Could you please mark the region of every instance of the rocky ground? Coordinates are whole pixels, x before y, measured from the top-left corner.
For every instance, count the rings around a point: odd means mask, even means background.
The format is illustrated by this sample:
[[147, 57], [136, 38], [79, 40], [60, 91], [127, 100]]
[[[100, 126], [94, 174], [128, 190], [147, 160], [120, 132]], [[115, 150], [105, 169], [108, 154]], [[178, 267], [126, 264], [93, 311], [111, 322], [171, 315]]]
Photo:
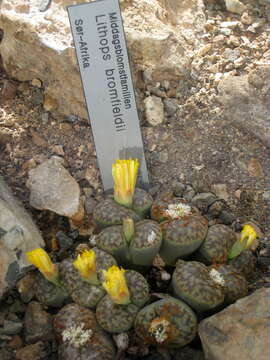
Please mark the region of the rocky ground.
[[[151, 193], [155, 195], [177, 181], [189, 183], [199, 192], [213, 191], [230, 206], [230, 220], [236, 223], [252, 220], [259, 224], [262, 233], [257, 251], [258, 259], [257, 273], [250, 285], [250, 291], [270, 285], [270, 160], [270, 105], [270, 42], [269, 37], [270, 5], [268, 1], [245, 1], [247, 8], [239, 13], [228, 12], [223, 1], [205, 1], [203, 12], [205, 17], [204, 30], [196, 41], [186, 33], [189, 55], [185, 77], [158, 81], [144, 69], [140, 82], [136, 76], [136, 91], [146, 158], [151, 181]], [[87, 119], [71, 114], [61, 114], [54, 109], [54, 104], [45, 95], [44, 83], [38, 78], [27, 81], [19, 81], [7, 74], [1, 65], [0, 74], [1, 105], [0, 110], [0, 173], [16, 195], [30, 212], [41, 231], [49, 250], [54, 250], [60, 247], [54, 234], [60, 230], [71, 236], [74, 232], [65, 217], [50, 212], [35, 209], [29, 204], [30, 192], [28, 184], [29, 171], [53, 156], [64, 158], [64, 165], [79, 185], [86, 213], [90, 214], [103, 192], [98, 170], [92, 134]], [[14, 359], [14, 350], [18, 349], [16, 359], [30, 359], [28, 350], [33, 359], [45, 358], [53, 359], [54, 349], [46, 329], [34, 340], [35, 344], [26, 346], [21, 335], [22, 321], [27, 303], [19, 299], [17, 290], [12, 290], [5, 299], [0, 316], [0, 325], [7, 321], [14, 321], [21, 325], [14, 329], [0, 333], [1, 359]], [[202, 359], [202, 353], [196, 348], [184, 350], [173, 359]], [[51, 315], [34, 305], [26, 310], [40, 312], [45, 324], [51, 324], [48, 319]], [[148, 359], [160, 359], [157, 355]]]

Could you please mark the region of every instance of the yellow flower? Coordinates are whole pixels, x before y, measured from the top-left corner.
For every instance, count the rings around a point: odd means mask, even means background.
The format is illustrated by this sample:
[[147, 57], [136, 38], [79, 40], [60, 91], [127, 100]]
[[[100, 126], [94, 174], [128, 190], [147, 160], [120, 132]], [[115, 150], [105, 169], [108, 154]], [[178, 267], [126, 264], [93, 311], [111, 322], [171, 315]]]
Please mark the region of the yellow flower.
[[240, 239], [236, 241], [232, 247], [228, 256], [229, 260], [237, 256], [243, 251], [251, 247], [253, 243], [257, 236], [255, 229], [250, 225], [246, 225], [245, 224], [242, 230]]
[[112, 174], [114, 181], [114, 198], [116, 202], [127, 207], [131, 207], [133, 199], [133, 195], [135, 190], [137, 175], [139, 164], [137, 159], [131, 159], [127, 160], [117, 160], [115, 164], [112, 165]]
[[32, 264], [37, 267], [42, 274], [50, 281], [54, 283], [55, 285], [59, 285], [58, 274], [58, 270], [56, 264], [53, 264], [49, 256], [45, 250], [41, 248], [38, 248], [33, 250], [26, 253], [27, 260]]
[[244, 242], [245, 243], [245, 247], [246, 249], [251, 247], [253, 243], [257, 236], [255, 229], [250, 225], [246, 224], [248, 225], [244, 225], [243, 229], [241, 233], [241, 235], [240, 242]]
[[124, 276], [125, 270], [114, 265], [107, 270], [103, 270], [103, 273], [105, 280], [102, 284], [105, 289], [113, 302], [117, 304], [125, 305], [130, 303], [130, 295], [129, 290], [126, 283], [125, 274]]
[[85, 250], [80, 254], [78, 255], [76, 260], [73, 263], [74, 267], [79, 271], [80, 275], [83, 279], [84, 280], [92, 284], [99, 284], [96, 271], [96, 265], [95, 261], [96, 259], [96, 255], [94, 251], [92, 250]]

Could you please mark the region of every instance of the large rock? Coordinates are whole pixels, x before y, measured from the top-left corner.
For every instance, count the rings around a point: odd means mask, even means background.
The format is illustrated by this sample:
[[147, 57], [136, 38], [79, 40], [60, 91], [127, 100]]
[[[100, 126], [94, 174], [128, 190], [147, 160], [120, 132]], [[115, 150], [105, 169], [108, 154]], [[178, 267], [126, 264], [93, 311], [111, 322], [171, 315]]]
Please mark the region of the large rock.
[[49, 210], [64, 216], [71, 217], [78, 213], [80, 204], [80, 189], [78, 184], [76, 181], [62, 165], [63, 159], [56, 157], [52, 157], [51, 159], [47, 160], [29, 172], [29, 177], [27, 184], [30, 190], [30, 205], [40, 210]]
[[44, 242], [36, 226], [33, 222], [30, 216], [23, 207], [23, 205], [12, 195], [11, 191], [5, 183], [3, 179], [0, 176], [0, 298], [11, 287], [12, 287], [25, 271], [29, 264], [24, 256], [25, 252], [35, 248], [44, 246]]
[[[85, 118], [87, 117], [75, 54], [72, 41], [66, 6], [73, 4], [85, 2], [89, 0], [54, 0], [46, 11], [39, 11], [41, 0], [34, 0], [30, 2], [23, 0], [1, 0], [0, 5], [0, 27], [4, 32], [1, 50], [4, 66], [11, 77], [23, 81], [37, 78], [41, 80], [45, 88], [45, 104], [53, 104], [53, 108], [64, 114], [75, 114]], [[170, 80], [176, 80], [187, 74], [190, 61], [190, 55], [191, 45], [196, 46], [197, 36], [203, 32], [205, 20], [203, 0], [187, 0], [183, 1], [167, 0], [134, 0], [121, 2], [122, 12], [129, 51], [134, 64], [134, 74], [138, 74], [147, 69], [153, 81]]]
[[221, 80], [218, 87], [219, 93], [219, 100], [225, 107], [226, 118], [231, 122], [239, 126], [259, 138], [266, 146], [270, 147], [270, 65], [262, 65], [247, 75], [241, 76], [231, 76]]
[[238, 301], [224, 310], [202, 321], [199, 326], [199, 333], [205, 354], [206, 360], [269, 360], [270, 338], [269, 334], [270, 324], [270, 288], [262, 288], [251, 295]]

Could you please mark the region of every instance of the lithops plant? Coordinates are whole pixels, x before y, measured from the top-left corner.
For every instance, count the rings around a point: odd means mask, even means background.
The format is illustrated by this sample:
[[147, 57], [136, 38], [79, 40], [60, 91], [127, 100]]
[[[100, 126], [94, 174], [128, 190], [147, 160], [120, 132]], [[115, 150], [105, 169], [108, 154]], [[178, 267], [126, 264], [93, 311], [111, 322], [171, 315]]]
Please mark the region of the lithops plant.
[[[61, 262], [59, 269], [62, 282], [73, 300], [80, 305], [90, 308], [95, 308], [97, 304], [105, 294], [105, 291], [102, 286], [101, 283], [102, 270], [106, 270], [113, 265], [116, 265], [116, 261], [112, 256], [97, 248], [93, 248], [85, 253], [79, 254], [76, 260], [66, 259]], [[89, 263], [88, 260], [92, 260]]]
[[233, 245], [237, 241], [237, 236], [235, 232], [228, 226], [221, 224], [217, 224], [210, 227], [209, 228], [205, 239], [199, 249], [197, 254], [199, 259], [206, 264], [225, 263], [227, 262], [229, 252]]
[[247, 295], [248, 291], [248, 284], [244, 276], [238, 272], [236, 270], [233, 266], [225, 264], [216, 264], [218, 265], [213, 265], [209, 267], [210, 273], [212, 272], [212, 276], [215, 276], [220, 279], [220, 278], [224, 279], [221, 282], [224, 289], [225, 295], [224, 304], [230, 304], [243, 297]]
[[233, 258], [234, 259], [229, 260], [229, 264], [234, 267], [237, 271], [243, 274], [247, 279], [251, 276], [254, 271], [256, 263], [256, 259], [251, 250], [247, 249], [240, 253], [238, 256]]
[[136, 221], [146, 216], [149, 212], [153, 201], [151, 196], [145, 191], [141, 189], [135, 189], [138, 169], [139, 165], [137, 159], [131, 159], [127, 160], [117, 160], [115, 164], [112, 165], [112, 174], [114, 182], [114, 199], [105, 199], [98, 204], [93, 213], [93, 220], [99, 229], [112, 225], [117, 225], [122, 224], [123, 218], [129, 217]]
[[54, 319], [53, 325], [57, 343], [58, 343], [58, 356], [59, 360], [115, 360], [115, 348], [110, 338], [100, 327], [97, 323], [94, 313], [90, 310], [73, 303], [68, 305], [67, 305], [58, 312]]
[[137, 313], [141, 307], [145, 304], [149, 297], [149, 288], [147, 282], [141, 274], [132, 270], [126, 270], [126, 271], [115, 266], [112, 266], [111, 268], [103, 272], [105, 280], [104, 280], [103, 285], [107, 292], [107, 295], [103, 297], [96, 307], [96, 314], [97, 320], [103, 329], [111, 333], [120, 333], [129, 330], [133, 325]]
[[107, 226], [118, 225], [122, 224], [124, 218], [128, 217], [132, 218], [135, 222], [140, 220], [140, 216], [131, 209], [126, 208], [118, 204], [112, 199], [109, 198], [102, 201], [97, 205], [93, 212], [93, 220], [96, 226], [100, 229], [107, 227]]
[[177, 260], [176, 267], [172, 277], [172, 284], [173, 292], [176, 297], [181, 299], [191, 306], [195, 310], [200, 312], [216, 308], [223, 303], [225, 296], [222, 277], [212, 276], [214, 275], [204, 264], [194, 261], [189, 261]]
[[96, 243], [99, 248], [113, 255], [119, 264], [127, 268], [139, 266], [147, 267], [152, 265], [154, 259], [160, 248], [162, 241], [162, 233], [160, 225], [156, 222], [151, 220], [143, 220], [136, 223], [130, 218], [123, 218], [123, 225], [113, 226], [104, 229], [96, 236]]
[[34, 292], [37, 299], [44, 304], [49, 306], [56, 307], [61, 306], [69, 297], [67, 292], [62, 283], [58, 268], [58, 264], [54, 264], [45, 250], [41, 248], [38, 248], [33, 250], [26, 253], [27, 260], [39, 269], [40, 273], [36, 275], [36, 280], [34, 286]]
[[53, 307], [60, 307], [66, 302], [69, 300], [69, 295], [64, 286], [63, 285], [59, 286], [56, 286], [52, 283], [47, 280], [41, 273], [37, 274], [36, 280], [34, 284], [34, 290], [35, 296], [42, 304]]
[[208, 222], [204, 217], [199, 214], [197, 209], [190, 205], [184, 200], [179, 198], [175, 198], [168, 196], [161, 199], [153, 204], [151, 211], [151, 217], [161, 223], [163, 230], [163, 239], [160, 251], [160, 255], [167, 265], [174, 265], [178, 258], [184, 258], [194, 252], [199, 248], [205, 237], [208, 229]]
[[139, 311], [136, 317], [134, 328], [137, 335], [146, 343], [159, 346], [170, 347], [182, 347], [189, 343], [195, 338], [197, 329], [197, 321], [196, 316], [193, 311], [188, 305], [181, 301], [172, 297], [168, 297], [157, 301], [145, 307]]
[[228, 255], [228, 259], [230, 260], [234, 258], [240, 254], [245, 250], [251, 248], [251, 247], [256, 239], [257, 238], [257, 234], [254, 227], [249, 224], [245, 224], [241, 232], [240, 236], [231, 248]]
[[56, 286], [60, 286], [60, 280], [59, 275], [58, 266], [52, 262], [49, 256], [45, 250], [41, 248], [38, 248], [31, 251], [27, 252], [26, 253], [26, 257], [29, 262], [30, 263], [37, 267], [39, 270], [48, 281], [52, 283]]

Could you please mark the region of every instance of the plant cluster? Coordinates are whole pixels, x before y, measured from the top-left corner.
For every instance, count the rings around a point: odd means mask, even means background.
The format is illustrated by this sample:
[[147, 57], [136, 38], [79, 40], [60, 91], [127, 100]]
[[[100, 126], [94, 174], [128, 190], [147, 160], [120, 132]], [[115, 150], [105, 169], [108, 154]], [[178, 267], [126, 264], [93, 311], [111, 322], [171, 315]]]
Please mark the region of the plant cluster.
[[[26, 254], [29, 262], [37, 267], [44, 277], [39, 277], [36, 288], [36, 295], [39, 300], [47, 305], [54, 306], [68, 302], [70, 298], [78, 305], [94, 310], [98, 326], [110, 333], [120, 333], [133, 328], [140, 339], [147, 344], [169, 347], [181, 347], [195, 339], [197, 328], [197, 315], [206, 311], [218, 311], [221, 307], [231, 303], [248, 294], [248, 284], [246, 278], [253, 270], [253, 255], [249, 249], [257, 236], [254, 228], [248, 224], [244, 225], [241, 233], [234, 232], [231, 227], [221, 224], [209, 226], [208, 221], [193, 203], [169, 193], [154, 201], [146, 191], [135, 187], [139, 164], [137, 160], [117, 160], [112, 169], [114, 184], [114, 197], [109, 197], [100, 202], [94, 210], [93, 217], [97, 230], [96, 247], [84, 250], [74, 259], [65, 259], [59, 264], [54, 264], [47, 253], [42, 249], [35, 249]], [[150, 301], [150, 288], [145, 276], [158, 254], [173, 275], [168, 294], [158, 301]], [[94, 329], [84, 331], [82, 325], [77, 323], [62, 335], [62, 342], [69, 341], [77, 346], [84, 346]]]

